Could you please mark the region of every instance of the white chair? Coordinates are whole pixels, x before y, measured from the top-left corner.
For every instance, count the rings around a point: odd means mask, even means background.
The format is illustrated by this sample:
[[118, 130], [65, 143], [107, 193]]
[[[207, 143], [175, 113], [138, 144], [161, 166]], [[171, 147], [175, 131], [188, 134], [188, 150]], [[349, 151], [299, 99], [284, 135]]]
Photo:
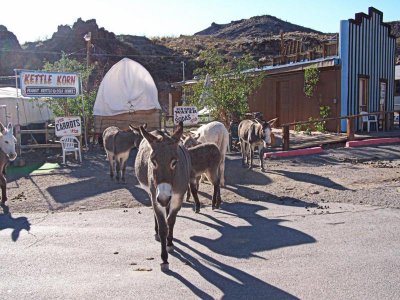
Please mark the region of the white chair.
[[375, 124], [375, 128], [377, 133], [378, 131], [378, 120], [377, 115], [366, 115], [369, 113], [362, 111], [359, 113], [364, 116], [360, 117], [362, 118], [362, 122], [361, 127], [362, 131], [364, 131], [364, 125], [366, 122], [367, 126], [367, 131], [369, 134], [370, 130], [371, 124]]
[[81, 152], [80, 141], [74, 136], [63, 136], [62, 138], [61, 136], [60, 142], [62, 146], [63, 158], [63, 164], [65, 164], [66, 153], [69, 152], [74, 152], [76, 161], [78, 158], [78, 153], [80, 162], [82, 162]]

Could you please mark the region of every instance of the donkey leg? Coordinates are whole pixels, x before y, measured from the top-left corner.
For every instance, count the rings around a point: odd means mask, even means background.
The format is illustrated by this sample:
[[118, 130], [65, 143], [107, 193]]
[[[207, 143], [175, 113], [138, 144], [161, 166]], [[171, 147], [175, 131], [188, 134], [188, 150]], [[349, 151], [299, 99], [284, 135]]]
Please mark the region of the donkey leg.
[[189, 184], [186, 195], [186, 202], [191, 202], [189, 201], [191, 196], [190, 184]]
[[191, 179], [190, 185], [190, 189], [194, 199], [195, 205], [195, 207], [194, 208], [196, 213], [199, 213], [200, 211], [200, 202], [198, 196], [198, 190], [197, 177], [193, 182]]
[[245, 141], [241, 141], [240, 145], [241, 149], [242, 159], [242, 166], [245, 166], [246, 165], [245, 160], [246, 150], [246, 146], [244, 142]]
[[162, 262], [161, 267], [161, 271], [168, 271], [169, 269], [168, 258], [167, 245], [167, 241], [168, 227], [164, 214], [160, 208], [156, 206], [154, 206], [154, 212], [157, 219], [158, 229], [159, 236], [161, 245], [161, 256]]
[[173, 234], [174, 226], [176, 221], [176, 217], [178, 212], [178, 210], [172, 209], [170, 213], [167, 218], [168, 229], [167, 242], [167, 251], [168, 253], [172, 253], [174, 251], [173, 238]]
[[1, 203], [5, 203], [7, 201], [7, 197], [6, 188], [7, 181], [5, 177], [1, 175], [0, 178], [0, 183], [2, 194], [2, 196]]
[[122, 163], [122, 182], [125, 183], [126, 183], [125, 175], [126, 173], [127, 160], [124, 160]]
[[114, 176], [114, 157], [113, 155], [109, 155], [108, 153], [107, 157], [108, 155], [110, 170], [110, 176], [112, 180]]
[[265, 148], [260, 146], [259, 153], [260, 165], [261, 169], [264, 173], [265, 170], [264, 167], [264, 163], [263, 163]]
[[158, 224], [157, 220], [156, 215], [154, 215], [155, 227], [155, 233], [154, 237], [156, 241], [160, 242], [159, 232], [158, 228]]
[[118, 183], [120, 179], [121, 163], [121, 159], [119, 158], [117, 159], [116, 160], [116, 180]]
[[253, 161], [254, 149], [251, 145], [249, 145], [250, 161], [249, 167], [247, 168], [252, 169], [253, 165]]
[[225, 187], [225, 179], [224, 175], [225, 165], [225, 157], [224, 157], [220, 164], [219, 172], [220, 176], [220, 185], [221, 187]]

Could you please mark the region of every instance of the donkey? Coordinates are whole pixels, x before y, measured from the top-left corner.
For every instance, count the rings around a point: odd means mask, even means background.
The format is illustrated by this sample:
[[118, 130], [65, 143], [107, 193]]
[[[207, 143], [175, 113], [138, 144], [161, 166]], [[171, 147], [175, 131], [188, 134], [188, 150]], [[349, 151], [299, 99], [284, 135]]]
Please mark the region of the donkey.
[[[240, 142], [242, 157], [242, 165], [244, 166], [248, 165], [248, 169], [252, 169], [254, 151], [257, 146], [259, 149], [260, 166], [263, 172], [265, 171], [263, 163], [263, 156], [267, 145], [271, 144], [272, 139], [271, 138], [272, 131], [270, 122], [273, 124], [277, 119], [272, 120], [268, 122], [264, 121], [252, 120], [247, 119], [242, 121], [241, 121], [238, 127], [239, 140]], [[249, 161], [249, 156], [250, 158], [250, 164]]]
[[154, 211], [155, 219], [155, 238], [161, 242], [161, 260], [162, 258], [161, 271], [169, 271], [168, 256], [168, 252], [173, 252], [173, 231], [178, 211], [181, 209], [184, 195], [187, 190], [189, 183], [191, 171], [191, 160], [188, 151], [180, 142], [183, 131], [183, 122], [180, 122], [175, 131], [171, 136], [161, 131], [157, 130], [150, 133], [141, 125], [140, 132], [144, 138], [140, 144], [138, 153], [135, 162], [135, 172], [141, 186], [149, 193]]
[[211, 143], [215, 143], [218, 147], [221, 153], [222, 158], [219, 166], [220, 168], [221, 186], [224, 187], [225, 185], [225, 178], [224, 174], [225, 166], [225, 158], [227, 150], [229, 146], [229, 133], [222, 122], [214, 121], [207, 124], [203, 125], [196, 130], [191, 132], [193, 138], [202, 143], [206, 143], [207, 142]]
[[2, 193], [2, 204], [4, 204], [7, 200], [6, 186], [7, 182], [5, 175], [6, 175], [6, 168], [9, 162], [15, 160], [17, 156], [15, 149], [16, 139], [13, 134], [13, 128], [10, 122], [6, 129], [0, 121], [0, 185]]
[[104, 148], [106, 152], [110, 167], [110, 176], [112, 180], [114, 176], [114, 169], [116, 172], [116, 179], [119, 183], [121, 172], [121, 178], [124, 183], [125, 181], [126, 166], [129, 156], [130, 152], [132, 148], [138, 148], [140, 143], [142, 139], [139, 129], [129, 126], [130, 130], [124, 131], [114, 126], [112, 126], [105, 129], [103, 133], [103, 142]]
[[[191, 158], [192, 168], [190, 180], [190, 189], [187, 194], [187, 201], [190, 197], [190, 190], [193, 195], [195, 203], [195, 211], [196, 213], [200, 212], [200, 204], [197, 192], [199, 187], [199, 182], [201, 174], [205, 173], [207, 177], [214, 186], [212, 201], [212, 209], [219, 208], [221, 203], [220, 188], [220, 169], [219, 167], [221, 162], [222, 156], [217, 146], [213, 143], [207, 143], [199, 144], [188, 148], [189, 153]], [[187, 137], [184, 142], [186, 146], [185, 142], [192, 137]]]

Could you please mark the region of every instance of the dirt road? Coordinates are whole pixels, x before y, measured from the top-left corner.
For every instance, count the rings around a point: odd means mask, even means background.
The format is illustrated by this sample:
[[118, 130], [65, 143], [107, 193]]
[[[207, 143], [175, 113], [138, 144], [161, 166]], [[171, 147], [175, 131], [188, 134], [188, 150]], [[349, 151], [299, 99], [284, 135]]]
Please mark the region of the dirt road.
[[[266, 170], [264, 174], [256, 165], [252, 171], [242, 167], [240, 157], [238, 153], [228, 155], [226, 163], [226, 188], [222, 189], [222, 200], [226, 203], [240, 202], [245, 199], [286, 205], [301, 206], [311, 213], [328, 213], [329, 202], [341, 202], [357, 204], [367, 204], [400, 208], [400, 145], [379, 146], [348, 149], [342, 148], [326, 150], [323, 154], [283, 159], [270, 159], [265, 162]], [[103, 149], [97, 148], [85, 153], [82, 165], [72, 162], [65, 166], [59, 166], [62, 160], [58, 153], [46, 157], [40, 153], [26, 153], [22, 156], [31, 164], [24, 168], [10, 168], [8, 176], [8, 206], [13, 213], [30, 212], [94, 210], [105, 208], [127, 208], [151, 204], [148, 196], [139, 186], [133, 171], [133, 161], [136, 151], [132, 152], [127, 174], [127, 184], [121, 184], [111, 181], [108, 174], [108, 168]], [[210, 206], [212, 193], [211, 186], [207, 184], [201, 184], [199, 193], [202, 204]], [[259, 165], [257, 158], [254, 163]]]

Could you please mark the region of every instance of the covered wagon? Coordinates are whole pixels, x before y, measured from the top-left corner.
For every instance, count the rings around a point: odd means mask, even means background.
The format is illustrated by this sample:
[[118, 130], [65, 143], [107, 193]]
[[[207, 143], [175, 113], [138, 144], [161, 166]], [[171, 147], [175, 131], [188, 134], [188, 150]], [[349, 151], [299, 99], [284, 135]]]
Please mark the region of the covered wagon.
[[147, 128], [154, 129], [159, 129], [161, 126], [161, 107], [158, 100], [158, 93], [157, 88], [153, 79], [149, 72], [139, 63], [127, 58], [124, 58], [117, 63], [107, 72], [102, 81], [99, 88], [93, 110], [94, 118], [94, 129], [96, 135], [101, 135], [105, 128], [112, 126], [116, 126], [122, 129], [128, 129], [130, 124], [137, 126], [147, 122]]

